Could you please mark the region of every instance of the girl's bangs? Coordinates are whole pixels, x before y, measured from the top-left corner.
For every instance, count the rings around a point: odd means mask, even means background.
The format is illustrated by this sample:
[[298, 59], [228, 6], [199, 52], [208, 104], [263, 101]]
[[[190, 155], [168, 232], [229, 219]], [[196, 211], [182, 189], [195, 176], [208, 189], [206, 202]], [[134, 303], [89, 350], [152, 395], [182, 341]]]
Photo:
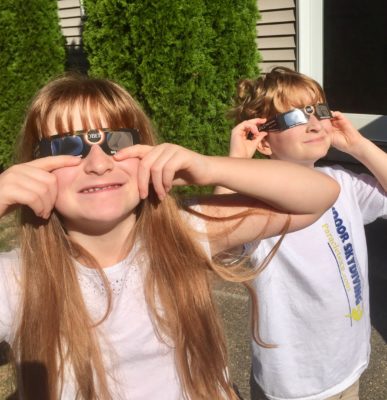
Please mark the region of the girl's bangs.
[[[123, 125], [122, 117], [118, 114], [116, 109], [109, 104], [103, 96], [85, 96], [83, 93], [82, 96], [67, 98], [61, 98], [54, 102], [52, 106], [42, 118], [42, 134], [44, 136], [50, 136], [54, 134], [65, 134], [72, 133], [79, 130], [86, 130], [102, 128], [115, 128], [128, 127]], [[82, 126], [74, 126], [74, 119], [79, 117]], [[51, 121], [51, 126], [54, 126], [54, 132], [50, 131], [47, 121]], [[44, 121], [46, 126], [43, 126]]]
[[69, 76], [54, 81], [41, 91], [38, 95], [29, 114], [27, 127], [28, 136], [33, 138], [35, 144], [40, 138], [55, 135], [62, 135], [75, 132], [77, 130], [85, 130], [106, 128], [111, 129], [127, 128], [140, 130], [141, 143], [154, 145], [156, 142], [153, 128], [151, 123], [135, 100], [122, 88], [111, 81]]

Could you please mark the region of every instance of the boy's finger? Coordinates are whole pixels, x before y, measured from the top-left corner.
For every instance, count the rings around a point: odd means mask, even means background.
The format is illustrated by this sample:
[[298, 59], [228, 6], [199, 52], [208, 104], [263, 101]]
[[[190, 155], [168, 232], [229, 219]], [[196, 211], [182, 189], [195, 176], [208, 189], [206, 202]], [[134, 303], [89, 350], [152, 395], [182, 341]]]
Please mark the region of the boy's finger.
[[246, 138], [248, 140], [253, 141], [255, 139], [255, 135], [257, 135], [251, 131], [249, 131], [248, 133], [247, 131]]
[[256, 118], [248, 120], [250, 122], [256, 125], [259, 124], [264, 124], [262, 123], [266, 122], [267, 119], [265, 118]]
[[252, 132], [254, 131], [247, 132], [246, 137], [246, 139], [252, 141], [257, 140], [262, 140], [267, 134], [267, 132], [257, 130], [257, 131]]

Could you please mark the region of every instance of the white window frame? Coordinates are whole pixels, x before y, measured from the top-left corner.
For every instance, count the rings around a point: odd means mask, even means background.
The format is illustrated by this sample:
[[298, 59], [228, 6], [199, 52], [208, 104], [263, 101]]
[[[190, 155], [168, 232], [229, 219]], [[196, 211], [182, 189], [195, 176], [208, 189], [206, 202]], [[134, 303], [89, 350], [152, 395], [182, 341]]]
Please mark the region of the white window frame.
[[297, 23], [298, 41], [297, 46], [298, 52], [297, 56], [298, 66], [298, 71], [311, 77], [322, 85], [323, 81], [323, 0], [297, 0]]
[[[298, 71], [311, 77], [321, 84], [323, 84], [323, 69], [324, 65], [323, 52], [324, 37], [323, 26], [323, 10], [324, 0], [297, 0], [297, 21], [298, 41], [297, 45], [298, 51], [297, 57], [298, 65]], [[346, 113], [347, 117], [351, 120], [355, 127], [372, 140], [385, 140], [387, 129], [387, 116], [383, 115]]]

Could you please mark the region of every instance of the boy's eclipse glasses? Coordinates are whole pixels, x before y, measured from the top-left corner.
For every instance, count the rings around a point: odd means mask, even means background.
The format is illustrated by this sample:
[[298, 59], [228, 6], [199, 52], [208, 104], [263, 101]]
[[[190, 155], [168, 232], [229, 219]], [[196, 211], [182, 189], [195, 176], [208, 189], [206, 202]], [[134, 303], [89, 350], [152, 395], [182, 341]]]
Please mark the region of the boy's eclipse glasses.
[[86, 131], [77, 131], [73, 133], [69, 133], [58, 135], [54, 135], [47, 138], [44, 138], [39, 141], [34, 154], [35, 158], [39, 158], [48, 156], [65, 155], [81, 156], [82, 158], [87, 156], [90, 150], [91, 146], [96, 144], [100, 146], [103, 151], [108, 155], [114, 155], [117, 151], [126, 147], [141, 143], [138, 129], [127, 128], [113, 129], [104, 128], [102, 129], [93, 129]]
[[307, 124], [311, 115], [315, 115], [319, 120], [334, 118], [329, 108], [328, 104], [324, 103], [320, 103], [315, 105], [308, 105], [303, 108], [296, 108], [287, 112], [278, 114], [275, 117], [271, 118], [265, 123], [258, 127], [258, 131], [282, 131], [294, 127], [298, 125]]

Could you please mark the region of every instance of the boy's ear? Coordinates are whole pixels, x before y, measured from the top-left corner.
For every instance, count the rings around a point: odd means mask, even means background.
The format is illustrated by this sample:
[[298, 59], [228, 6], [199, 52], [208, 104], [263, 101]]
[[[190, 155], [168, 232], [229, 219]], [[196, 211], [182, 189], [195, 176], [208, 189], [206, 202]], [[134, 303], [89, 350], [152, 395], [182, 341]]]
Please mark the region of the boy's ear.
[[264, 137], [257, 145], [257, 151], [262, 154], [267, 156], [271, 156], [272, 154], [272, 152], [269, 140], [268, 141], [267, 137]]

